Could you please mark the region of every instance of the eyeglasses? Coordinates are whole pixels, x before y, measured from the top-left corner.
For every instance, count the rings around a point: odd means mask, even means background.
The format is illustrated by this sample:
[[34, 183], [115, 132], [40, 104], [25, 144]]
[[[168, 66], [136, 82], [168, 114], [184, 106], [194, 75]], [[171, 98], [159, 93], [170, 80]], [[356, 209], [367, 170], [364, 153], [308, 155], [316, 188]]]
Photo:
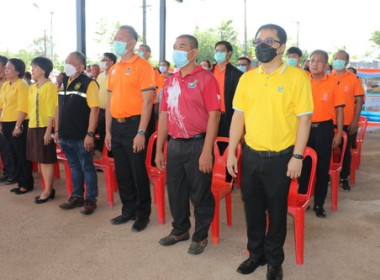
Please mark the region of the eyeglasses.
[[266, 38], [265, 40], [257, 39], [254, 41], [253, 42], [254, 46], [256, 47], [264, 43], [265, 44], [271, 46], [275, 43], [277, 43], [281, 44], [281, 42], [272, 38]]
[[236, 64], [239, 66], [245, 66], [245, 67], [249, 65], [247, 64]]

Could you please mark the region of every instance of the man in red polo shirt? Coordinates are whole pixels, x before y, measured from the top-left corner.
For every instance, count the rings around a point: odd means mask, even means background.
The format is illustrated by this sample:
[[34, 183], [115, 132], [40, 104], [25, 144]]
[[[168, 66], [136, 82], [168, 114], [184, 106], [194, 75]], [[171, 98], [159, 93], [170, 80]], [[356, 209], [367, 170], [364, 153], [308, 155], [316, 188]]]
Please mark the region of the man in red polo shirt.
[[214, 200], [211, 189], [213, 158], [213, 145], [217, 134], [220, 116], [219, 88], [216, 80], [210, 72], [195, 64], [198, 52], [198, 42], [196, 38], [190, 35], [182, 35], [175, 40], [173, 55], [173, 61], [180, 70], [166, 80], [163, 90], [161, 105], [161, 114], [159, 120], [156, 159], [156, 165], [161, 169], [165, 168], [164, 164], [163, 147], [168, 135], [171, 136], [167, 151], [167, 187], [170, 207], [173, 218], [173, 228], [170, 234], [159, 241], [160, 245], [167, 246], [189, 239], [189, 230], [191, 226], [189, 218], [190, 214], [189, 197], [194, 205], [195, 228], [191, 244], [188, 250], [188, 254], [198, 254], [202, 253], [207, 244], [208, 231], [214, 214]]
[[364, 90], [362, 86], [360, 78], [356, 75], [347, 71], [346, 68], [349, 62], [349, 55], [345, 50], [340, 50], [334, 55], [333, 66], [333, 72], [331, 76], [338, 80], [340, 89], [342, 90], [345, 98], [344, 117], [344, 124], [343, 129], [348, 135], [347, 147], [344, 156], [342, 169], [340, 173], [340, 182], [344, 191], [350, 191], [351, 189], [348, 182], [348, 176], [350, 175], [351, 155], [351, 146], [355, 139], [358, 128], [358, 122], [363, 104]]

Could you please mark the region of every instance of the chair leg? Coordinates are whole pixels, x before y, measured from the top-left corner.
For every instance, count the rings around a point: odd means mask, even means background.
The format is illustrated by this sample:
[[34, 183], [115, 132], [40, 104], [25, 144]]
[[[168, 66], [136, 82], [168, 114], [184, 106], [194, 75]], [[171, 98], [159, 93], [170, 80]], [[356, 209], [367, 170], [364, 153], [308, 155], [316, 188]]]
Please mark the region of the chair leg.
[[105, 171], [105, 175], [107, 199], [108, 204], [111, 209], [114, 205], [114, 197], [113, 195], [114, 191], [113, 189], [112, 168], [108, 166], [103, 170]]
[[350, 168], [350, 180], [351, 184], [355, 184], [355, 180], [356, 164], [356, 160], [354, 159], [355, 155], [353, 154], [351, 159]]
[[214, 218], [213, 219], [211, 225], [211, 243], [214, 244], [219, 244], [219, 225], [220, 203], [220, 199], [214, 196], [215, 202]]
[[165, 179], [163, 178], [159, 178], [161, 179], [157, 180], [156, 184], [154, 187], [155, 196], [157, 208], [158, 222], [160, 224], [165, 224]]
[[230, 192], [225, 195], [226, 210], [227, 224], [228, 226], [232, 226], [232, 197], [231, 192]]
[[338, 198], [338, 189], [339, 181], [338, 183], [339, 177], [339, 173], [337, 172], [333, 172], [329, 175], [331, 175], [331, 186], [332, 204], [332, 210], [335, 211], [337, 210]]
[[293, 215], [294, 221], [295, 248], [296, 256], [296, 261], [297, 265], [303, 265], [304, 259], [304, 210], [302, 209], [297, 209], [294, 216]]
[[71, 197], [72, 195], [73, 190], [73, 186], [71, 172], [69, 165], [67, 161], [63, 161], [64, 166], [65, 176], [66, 185], [67, 193], [68, 197]]
[[60, 179], [60, 170], [58, 160], [55, 164], [54, 162], [54, 176], [56, 179]]

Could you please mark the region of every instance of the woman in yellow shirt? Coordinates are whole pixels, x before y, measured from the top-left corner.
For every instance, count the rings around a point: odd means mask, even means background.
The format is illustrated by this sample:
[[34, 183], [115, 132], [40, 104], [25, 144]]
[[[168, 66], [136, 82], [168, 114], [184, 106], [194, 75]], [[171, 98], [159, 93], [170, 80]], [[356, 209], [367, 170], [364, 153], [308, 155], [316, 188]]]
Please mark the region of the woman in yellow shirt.
[[32, 77], [35, 82], [29, 89], [29, 127], [27, 137], [27, 159], [40, 164], [43, 179], [45, 183], [45, 190], [39, 196], [35, 197], [35, 203], [39, 204], [47, 202], [50, 199], [54, 199], [55, 195], [55, 190], [53, 189], [54, 177], [54, 164], [57, 160], [55, 143], [52, 139], [52, 134], [53, 124], [56, 112], [58, 100], [57, 88], [48, 78], [53, 69], [53, 65], [50, 59], [43, 57], [37, 57], [31, 62], [32, 70]]
[[10, 190], [17, 194], [24, 194], [32, 190], [34, 186], [34, 180], [32, 174], [32, 163], [26, 159], [26, 137], [28, 126], [27, 113], [28, 115], [28, 86], [22, 79], [25, 73], [25, 64], [22, 60], [15, 58], [11, 58], [6, 65], [5, 72], [8, 81], [1, 86], [0, 103], [0, 108], [1, 114], [0, 119], [2, 127], [2, 132], [8, 144], [11, 149], [12, 157], [15, 161], [16, 171], [16, 175], [15, 179], [19, 186]]

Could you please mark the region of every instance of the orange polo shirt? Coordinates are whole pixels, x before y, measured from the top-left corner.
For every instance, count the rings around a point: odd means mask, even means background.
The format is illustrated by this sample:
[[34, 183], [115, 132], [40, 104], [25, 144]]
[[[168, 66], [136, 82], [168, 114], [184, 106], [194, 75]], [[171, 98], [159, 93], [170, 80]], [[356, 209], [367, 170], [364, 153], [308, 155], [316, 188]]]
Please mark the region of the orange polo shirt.
[[338, 81], [334, 78], [326, 74], [322, 78], [321, 80], [317, 81], [312, 78], [311, 73], [309, 75], [312, 87], [312, 92], [314, 105], [314, 109], [312, 117], [312, 122], [321, 122], [330, 120], [334, 120], [336, 115], [335, 108], [345, 105], [345, 100], [343, 94], [339, 90], [338, 85]]
[[354, 118], [356, 97], [364, 96], [364, 90], [360, 78], [356, 75], [347, 71], [343, 75], [339, 77], [335, 72], [329, 75], [338, 80], [340, 89], [343, 93], [345, 98], [345, 103], [346, 105], [343, 110], [344, 114], [344, 125], [350, 125]]
[[213, 73], [219, 85], [221, 102], [221, 112], [225, 112], [226, 111], [225, 107], [224, 88], [225, 84], [225, 80], [226, 68], [224, 70], [220, 70], [218, 66], [218, 64], [216, 64]]
[[117, 118], [124, 118], [142, 114], [143, 97], [142, 92], [144, 91], [156, 89], [154, 72], [152, 66], [145, 60], [135, 54], [135, 55], [125, 62], [120, 61], [111, 68], [109, 72], [108, 83], [108, 89], [111, 93], [110, 110], [112, 117]]

